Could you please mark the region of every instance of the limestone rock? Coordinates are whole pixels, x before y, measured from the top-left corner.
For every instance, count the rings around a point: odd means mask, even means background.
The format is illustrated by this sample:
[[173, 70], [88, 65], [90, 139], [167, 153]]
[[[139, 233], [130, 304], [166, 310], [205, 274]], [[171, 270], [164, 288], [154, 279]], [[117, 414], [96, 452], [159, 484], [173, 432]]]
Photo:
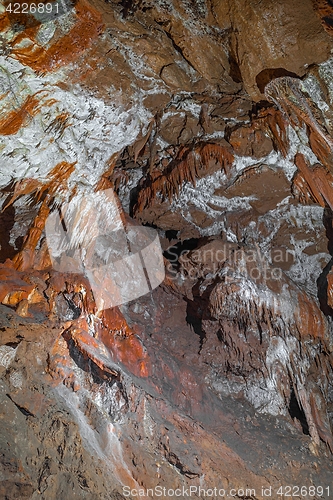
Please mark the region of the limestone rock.
[[[234, 33], [233, 40], [234, 50], [246, 90], [254, 100], [261, 100], [263, 96], [258, 79], [263, 70], [271, 69], [273, 75], [280, 76], [279, 71], [283, 70], [285, 75], [289, 73], [296, 73], [299, 77], [304, 76], [309, 65], [323, 62], [329, 57], [332, 46], [332, 40], [325, 32], [315, 11], [311, 0], [302, 1], [298, 0], [279, 0], [273, 4], [268, 0], [262, 1], [254, 1], [239, 0], [229, 3], [229, 14]], [[222, 11], [222, 18], [226, 15]]]

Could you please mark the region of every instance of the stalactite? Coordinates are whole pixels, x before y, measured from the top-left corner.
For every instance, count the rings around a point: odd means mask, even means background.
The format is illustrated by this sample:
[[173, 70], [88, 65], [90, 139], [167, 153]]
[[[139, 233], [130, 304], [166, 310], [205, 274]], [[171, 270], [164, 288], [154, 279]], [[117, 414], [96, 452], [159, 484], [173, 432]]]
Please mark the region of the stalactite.
[[[18, 270], [26, 270], [33, 267], [35, 256], [35, 250], [44, 230], [45, 223], [50, 211], [50, 207], [53, 205], [55, 196], [61, 197], [63, 195], [64, 199], [70, 197], [70, 191], [68, 187], [68, 179], [74, 171], [76, 163], [61, 162], [52, 169], [49, 175], [50, 180], [42, 182], [34, 179], [25, 179], [17, 181], [13, 188], [13, 194], [2, 210], [4, 211], [20, 197], [24, 195], [30, 195], [35, 204], [42, 202], [37, 215], [27, 233], [24, 239], [22, 248], [13, 259], [14, 264]], [[48, 260], [45, 264], [49, 264]]]
[[36, 96], [28, 96], [22, 106], [18, 109], [12, 111], [3, 117], [0, 121], [0, 135], [11, 135], [16, 134], [21, 127], [27, 124], [27, 121], [37, 114], [40, 108], [39, 105], [39, 100], [34, 97]]
[[311, 411], [315, 425], [321, 440], [326, 443], [331, 453], [333, 453], [333, 440], [332, 431], [330, 427], [329, 420], [327, 416], [326, 408], [326, 404], [323, 396], [319, 388], [315, 387], [311, 387], [312, 391], [310, 392], [309, 399]]
[[298, 398], [300, 407], [303, 409], [307, 422], [309, 430], [309, 433], [315, 445], [319, 447], [320, 439], [317, 427], [312, 414], [311, 407], [306, 389], [304, 388], [302, 384], [298, 383], [295, 388], [295, 393]]
[[143, 135], [142, 132], [139, 135], [134, 144], [128, 147], [128, 151], [130, 156], [134, 158], [134, 163], [136, 164], [138, 158], [141, 153], [144, 149], [151, 135], [152, 131], [155, 121], [156, 120], [152, 119], [149, 124], [147, 132]]
[[265, 93], [267, 98], [275, 103], [289, 120], [292, 126], [301, 128], [305, 124], [308, 130], [310, 146], [322, 164], [330, 170], [333, 169], [332, 158], [333, 160], [333, 141], [328, 132], [322, 112], [305, 92], [302, 88], [302, 81], [291, 77], [282, 77], [271, 81], [265, 88]]
[[176, 159], [170, 163], [170, 164], [162, 174], [156, 171], [151, 173], [139, 193], [137, 204], [134, 209], [135, 213], [139, 213], [153, 202], [159, 193], [163, 198], [171, 201], [173, 196], [177, 196], [181, 187], [184, 182], [192, 182], [195, 186], [195, 180], [201, 178], [206, 175], [211, 171], [215, 171], [222, 168], [228, 176], [234, 159], [231, 152], [225, 147], [218, 144], [212, 144], [208, 143], [199, 145], [192, 150], [185, 146], [181, 148]]
[[76, 162], [70, 163], [64, 161], [57, 164], [51, 171], [48, 176], [49, 180], [44, 180], [44, 181], [28, 178], [23, 179], [16, 182], [13, 187], [13, 194], [9, 201], [5, 205], [2, 211], [6, 210], [11, 205], [20, 197], [24, 195], [30, 195], [36, 203], [40, 202], [47, 194], [49, 204], [51, 203], [51, 199], [56, 193], [58, 197], [64, 194], [64, 199], [68, 201], [70, 198], [70, 192], [68, 188], [68, 180], [75, 169]]
[[257, 120], [254, 123], [258, 122], [260, 128], [266, 131], [273, 141], [276, 150], [280, 151], [285, 158], [287, 156], [289, 148], [289, 142], [287, 128], [288, 130], [288, 122], [282, 114], [280, 110], [277, 110], [273, 108], [270, 108], [259, 111]]
[[24, 239], [23, 245], [21, 249], [15, 256], [13, 259], [13, 262], [17, 270], [24, 271], [33, 268], [34, 264], [35, 254], [36, 247], [41, 237], [42, 233], [44, 229], [45, 223], [50, 211], [46, 200], [44, 200], [35, 219], [26, 236]]
[[[247, 272], [244, 266], [243, 257], [234, 262], [227, 279], [217, 282], [209, 296], [209, 316], [218, 322], [218, 329], [222, 334], [219, 339], [223, 346], [220, 359], [220, 365], [227, 374], [242, 375], [248, 378], [248, 383], [256, 392], [256, 383], [260, 384], [261, 391], [267, 382], [267, 399], [277, 397], [270, 394], [272, 384], [287, 406], [290, 395], [286, 387], [292, 383], [299, 406], [303, 409], [313, 443], [318, 446], [320, 439], [331, 449], [333, 441], [332, 433], [326, 411], [326, 403], [327, 389], [321, 383], [321, 367], [315, 366], [319, 349], [328, 349], [329, 336], [323, 316], [316, 303], [295, 285], [285, 277], [271, 288], [269, 281], [261, 282], [250, 278], [251, 262], [247, 262]], [[263, 365], [267, 368], [268, 374], [263, 373]], [[277, 367], [282, 358], [284, 366]], [[262, 262], [258, 260], [256, 265], [261, 266]], [[239, 280], [240, 272], [244, 276]]]
[[293, 189], [297, 192], [301, 199], [307, 200], [311, 199], [323, 207], [327, 205], [333, 210], [333, 177], [331, 173], [321, 165], [317, 164], [313, 166], [310, 166], [302, 154], [298, 153], [295, 157], [295, 163], [298, 168], [301, 175], [295, 178], [293, 182]]
[[116, 153], [111, 156], [107, 163], [107, 167], [105, 171], [102, 175], [95, 188], [96, 192], [107, 189], [113, 187], [117, 190], [117, 186], [114, 186], [112, 180], [111, 182], [111, 178], [115, 168], [115, 166], [119, 158], [119, 155], [120, 154]]

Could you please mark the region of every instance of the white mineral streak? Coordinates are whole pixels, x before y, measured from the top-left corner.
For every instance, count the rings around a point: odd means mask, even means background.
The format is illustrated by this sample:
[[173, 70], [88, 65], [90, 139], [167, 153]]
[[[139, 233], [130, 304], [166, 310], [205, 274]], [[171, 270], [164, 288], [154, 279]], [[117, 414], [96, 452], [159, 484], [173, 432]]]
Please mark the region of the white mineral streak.
[[[122, 97], [120, 93], [113, 94], [113, 104], [108, 104], [89, 93], [78, 85], [72, 86], [68, 92], [56, 85], [65, 77], [61, 70], [56, 73], [37, 77], [34, 72], [17, 61], [0, 56], [0, 92], [7, 95], [0, 102], [0, 112], [8, 112], [20, 108], [27, 97], [35, 95], [40, 102], [40, 109], [36, 116], [32, 117], [27, 125], [23, 127], [14, 135], [2, 136], [0, 140], [0, 150], [2, 165], [0, 176], [0, 187], [8, 184], [12, 179], [33, 178], [45, 181], [53, 168], [62, 161], [71, 163], [76, 162], [75, 169], [69, 181], [70, 186], [76, 185], [87, 190], [97, 182], [104, 171], [110, 157], [132, 143], [149, 122], [151, 115], [140, 102], [140, 98], [129, 108], [122, 104]], [[60, 127], [55, 117], [66, 112], [68, 117], [65, 127]]]
[[[272, 241], [275, 236], [283, 225], [289, 226], [289, 234], [286, 238], [285, 244], [288, 249], [290, 258], [293, 262], [290, 267], [285, 273], [295, 282], [305, 287], [306, 291], [315, 297], [317, 296], [317, 287], [316, 282], [318, 277], [321, 273], [323, 268], [329, 261], [331, 257], [328, 252], [320, 252], [316, 251], [312, 256], [303, 251], [315, 245], [320, 245], [322, 236], [322, 225], [324, 209], [322, 207], [313, 205], [309, 206], [305, 205], [290, 205], [288, 198], [280, 203], [275, 209], [258, 218], [258, 225], [252, 225], [247, 228], [246, 233], [246, 237], [248, 242], [252, 241], [257, 243], [261, 251], [266, 257], [270, 261], [272, 249]], [[259, 230], [261, 224], [265, 225], [266, 231]], [[293, 234], [293, 229], [297, 231], [296, 235]], [[298, 234], [302, 234], [302, 239], [299, 238]]]
[[21, 389], [23, 384], [23, 375], [21, 371], [15, 370], [10, 373], [10, 375], [9, 379], [11, 385], [16, 388]]
[[2, 345], [1, 347], [0, 345], [0, 366], [4, 366], [2, 367], [8, 368], [14, 359], [15, 357], [17, 348], [14, 348], [6, 345]]
[[[121, 424], [110, 423], [109, 406], [115, 404], [115, 399], [111, 388], [110, 392], [103, 397], [100, 393], [94, 393], [82, 387], [77, 393], [74, 393], [63, 385], [59, 385], [55, 390], [60, 396], [69, 410], [72, 414], [79, 427], [84, 446], [91, 453], [103, 461], [104, 466], [109, 467], [112, 473], [122, 486], [129, 486], [133, 488], [139, 489], [139, 485], [133, 476], [123, 456], [122, 446], [119, 438], [121, 434]], [[84, 408], [86, 404], [93, 404], [100, 413], [99, 425], [98, 429], [92, 427], [89, 422], [89, 418], [84, 414]], [[124, 404], [120, 399], [120, 406]], [[77, 375], [80, 370], [76, 370]]]
[[[255, 200], [255, 196], [236, 196], [231, 199], [223, 196], [216, 196], [215, 191], [219, 188], [224, 188], [227, 184], [227, 178], [225, 172], [221, 170], [196, 181], [196, 186], [189, 182], [184, 182], [178, 196], [172, 199], [171, 210], [177, 212], [179, 211], [186, 220], [199, 231], [202, 236], [209, 236], [225, 232], [228, 241], [237, 242], [236, 236], [226, 225], [223, 214], [229, 212], [241, 210], [251, 210], [251, 200]], [[290, 149], [287, 158], [274, 151], [267, 156], [259, 160], [251, 157], [235, 157], [233, 168], [238, 176], [247, 168], [254, 165], [268, 165], [275, 170], [283, 170], [286, 176], [290, 181], [297, 169], [292, 161], [297, 151], [301, 152], [314, 163], [315, 157], [309, 148], [302, 143], [293, 129], [289, 126]], [[290, 199], [285, 199], [285, 206], [282, 201], [276, 210], [270, 211], [259, 219], [271, 221], [271, 232], [269, 236], [270, 242], [283, 221], [292, 219], [293, 215], [295, 208], [288, 203]], [[301, 215], [302, 228], [307, 231], [314, 223], [318, 231], [322, 225], [322, 218], [323, 210], [319, 207], [307, 207], [301, 206], [296, 209], [301, 213], [311, 211], [311, 220]], [[210, 226], [203, 228], [195, 225], [189, 210], [192, 205], [215, 220]], [[256, 237], [261, 241], [263, 237], [259, 232]], [[319, 259], [327, 257], [320, 255]], [[248, 227], [244, 231], [251, 231]], [[265, 241], [266, 246], [269, 241]]]
[[319, 74], [320, 78], [324, 81], [329, 93], [329, 97], [330, 101], [329, 104], [332, 105], [333, 103], [333, 58], [331, 58], [318, 66], [319, 70]]
[[[245, 398], [261, 413], [267, 413], [273, 415], [287, 415], [286, 395], [290, 389], [288, 380], [292, 377], [295, 393], [304, 386], [311, 362], [315, 356], [318, 346], [309, 344], [302, 353], [299, 342], [294, 334], [297, 330], [297, 324], [299, 311], [297, 289], [287, 283], [283, 285], [279, 294], [269, 288], [264, 279], [259, 286], [248, 276], [246, 268], [246, 256], [244, 252], [244, 257], [239, 259], [234, 267], [225, 267], [220, 272], [221, 282], [216, 287], [211, 296], [211, 312], [214, 318], [225, 317], [234, 322], [244, 321], [250, 330], [256, 331], [257, 327], [256, 323], [263, 315], [269, 332], [269, 343], [263, 361], [263, 372], [261, 377], [255, 370], [247, 376], [245, 389], [235, 381], [216, 381], [214, 375], [211, 382], [214, 389], [224, 394], [237, 393], [243, 390]], [[304, 409], [309, 425], [312, 421], [311, 412], [307, 406]], [[283, 388], [283, 373], [288, 386]], [[245, 348], [247, 342], [245, 336], [242, 340]], [[311, 432], [316, 440], [315, 430]]]

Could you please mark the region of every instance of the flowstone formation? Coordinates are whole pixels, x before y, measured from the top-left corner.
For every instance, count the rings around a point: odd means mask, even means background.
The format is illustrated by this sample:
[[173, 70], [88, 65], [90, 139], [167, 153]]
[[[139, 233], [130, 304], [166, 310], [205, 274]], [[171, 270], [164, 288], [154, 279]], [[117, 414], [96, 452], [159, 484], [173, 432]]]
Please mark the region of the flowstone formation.
[[[85, 0], [45, 3], [45, 11], [29, 0], [26, 7], [3, 0], [0, 6], [0, 301], [1, 499], [43, 499], [106, 499], [172, 497], [176, 491], [184, 498], [231, 497], [247, 499], [283, 498], [294, 484], [294, 496], [329, 499], [332, 495], [333, 417], [333, 272], [332, 267], [333, 221], [333, 10], [330, 0], [195, 0], [132, 0]], [[116, 308], [104, 307], [116, 286], [107, 272], [99, 275], [100, 294], [92, 287], [87, 267], [72, 267], [77, 254], [66, 253], [63, 269], [56, 266], [46, 222], [56, 219], [64, 234], [70, 206], [84, 207], [71, 214], [71, 228], [85, 264], [89, 250], [82, 243], [87, 237], [98, 241], [98, 263], [105, 266], [110, 252], [120, 261], [129, 253], [94, 230], [98, 217], [111, 227], [117, 210], [120, 225], [138, 233], [148, 226], [158, 233], [163, 252], [165, 276], [136, 300], [119, 300]], [[95, 217], [85, 199], [99, 200], [110, 191], [116, 209], [105, 208]], [[140, 288], [139, 273], [125, 284], [131, 292]]]

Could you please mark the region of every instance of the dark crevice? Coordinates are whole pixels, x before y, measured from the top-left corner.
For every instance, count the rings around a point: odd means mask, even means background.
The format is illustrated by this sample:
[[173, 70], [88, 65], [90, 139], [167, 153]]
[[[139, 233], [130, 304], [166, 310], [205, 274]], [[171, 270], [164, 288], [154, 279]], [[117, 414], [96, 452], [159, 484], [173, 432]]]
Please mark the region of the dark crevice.
[[[5, 345], [10, 347], [15, 348], [19, 345], [22, 340], [21, 338], [20, 340], [19, 340], [16, 342], [8, 342], [3, 345]], [[0, 329], [0, 330], [5, 331], [5, 329]]]
[[243, 83], [243, 81], [240, 68], [234, 56], [231, 51], [229, 58], [229, 65], [230, 69], [229, 74], [233, 81], [237, 83]]
[[30, 411], [16, 403], [12, 398], [9, 393], [5, 395], [11, 400], [21, 413], [25, 416], [34, 416], [34, 414], [30, 412]]
[[125, 19], [134, 14], [141, 7], [142, 1], [140, 0], [122, 0], [121, 4], [122, 8], [121, 13], [123, 14], [122, 15]]
[[69, 308], [71, 311], [73, 316], [73, 320], [77, 319], [79, 318], [81, 314], [81, 310], [75, 303], [72, 299], [69, 294], [63, 293], [63, 295]]
[[134, 208], [137, 203], [138, 199], [139, 192], [140, 190], [138, 186], [136, 186], [130, 190], [129, 201], [129, 213], [130, 217], [134, 218]]
[[15, 223], [15, 209], [11, 204], [5, 211], [0, 213], [1, 238], [0, 253], [0, 262], [5, 262], [6, 258], [12, 259], [16, 253], [15, 249], [10, 243], [10, 234], [13, 227]]
[[[193, 250], [197, 248], [202, 239], [191, 238], [186, 240], [179, 242], [165, 250], [163, 254], [166, 259], [170, 261], [170, 263], [176, 266], [179, 258], [184, 252]], [[172, 234], [172, 231], [169, 231], [169, 235]]]
[[205, 336], [205, 334], [202, 328], [202, 316], [201, 318], [202, 310], [199, 308], [198, 310], [196, 302], [188, 301], [187, 305], [187, 309], [186, 322], [192, 327], [195, 334], [199, 336], [200, 340], [200, 350], [201, 350]]
[[265, 88], [268, 83], [276, 78], [287, 76], [296, 78], [300, 79], [300, 76], [283, 68], [269, 68], [261, 71], [256, 77], [256, 81], [258, 88], [262, 94], [263, 93]]
[[178, 470], [180, 474], [192, 479], [200, 476], [200, 474], [195, 472], [190, 471], [187, 466], [183, 464], [179, 458], [175, 453], [169, 452], [166, 458], [167, 458], [168, 462], [172, 465]]
[[202, 327], [202, 320], [206, 319], [210, 316], [208, 312], [209, 308], [209, 303], [211, 291], [215, 287], [216, 283], [215, 281], [208, 286], [203, 293], [200, 293], [201, 280], [196, 283], [192, 289], [194, 300], [191, 300], [187, 298], [183, 299], [187, 302], [186, 318], [186, 322], [192, 327], [195, 334], [199, 336], [200, 340], [200, 345], [198, 355], [201, 352], [205, 338], [206, 338], [206, 334]]
[[83, 355], [77, 348], [74, 342], [70, 336], [69, 332], [64, 332], [63, 337], [67, 344], [69, 351], [70, 356], [75, 363], [79, 368], [87, 373], [91, 374], [93, 382], [99, 385], [107, 381], [112, 385], [116, 381], [120, 381], [120, 374], [115, 375], [102, 370], [99, 366], [86, 356]]
[[294, 389], [292, 389], [290, 399], [289, 406], [288, 410], [290, 415], [293, 420], [296, 418], [300, 423], [302, 427], [303, 432], [305, 435], [309, 435], [309, 430], [307, 421], [303, 409], [301, 409], [299, 405], [295, 394]]
[[177, 230], [166, 230], [165, 233], [165, 237], [170, 241], [177, 239], [178, 239], [178, 235], [179, 231]]
[[186, 58], [181, 47], [177, 45], [169, 32], [165, 31], [164, 32], [171, 41], [174, 48], [179, 54], [191, 67], [196, 73], [197, 71], [197, 70], [192, 64], [188, 58]]
[[333, 18], [330, 16], [325, 16], [324, 18], [323, 16], [323, 20], [329, 27], [333, 27]]

